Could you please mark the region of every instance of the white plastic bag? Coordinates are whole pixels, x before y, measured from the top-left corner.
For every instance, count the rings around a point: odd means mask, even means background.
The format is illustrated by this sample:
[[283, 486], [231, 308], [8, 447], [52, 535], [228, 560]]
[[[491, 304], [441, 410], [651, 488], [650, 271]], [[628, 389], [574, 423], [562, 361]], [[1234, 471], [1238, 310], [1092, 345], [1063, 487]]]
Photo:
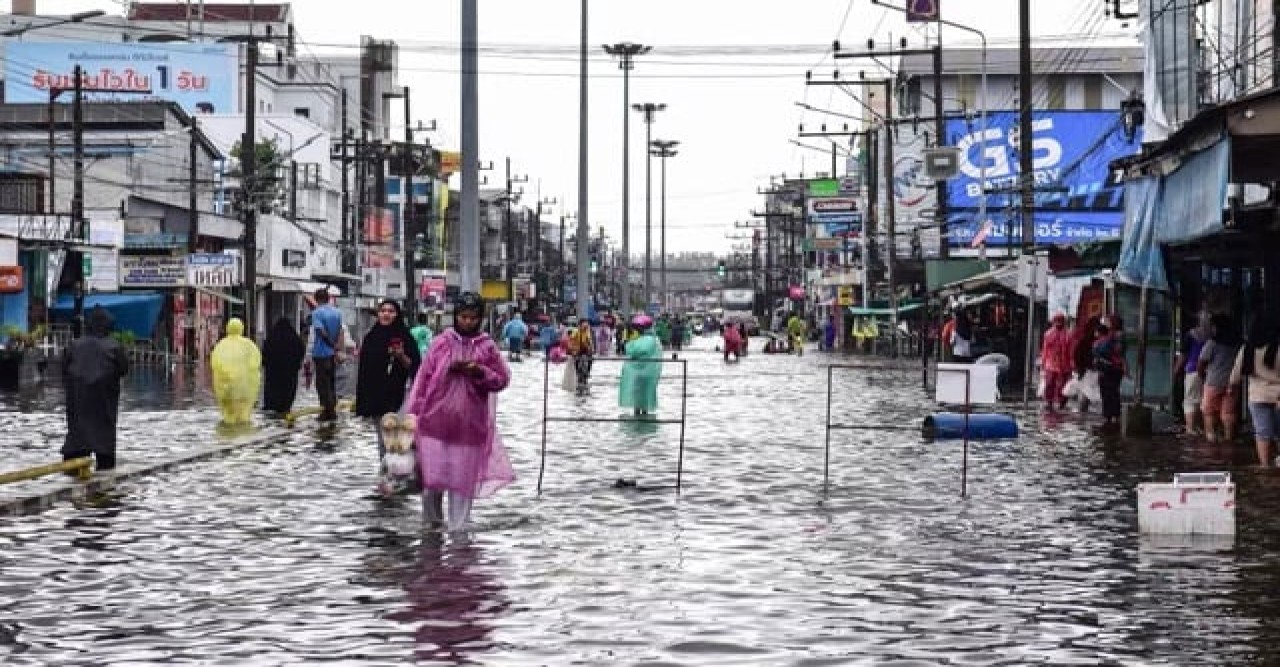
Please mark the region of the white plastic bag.
[[565, 363], [562, 381], [562, 387], [565, 391], [572, 392], [576, 392], [578, 387], [576, 367], [574, 363]]
[[1062, 391], [1064, 397], [1069, 399], [1079, 396], [1081, 392], [1081, 381], [1073, 375], [1065, 385]]
[[1099, 381], [1099, 372], [1092, 370], [1088, 370], [1080, 382], [1080, 392], [1083, 397], [1092, 402], [1101, 402], [1101, 397]]

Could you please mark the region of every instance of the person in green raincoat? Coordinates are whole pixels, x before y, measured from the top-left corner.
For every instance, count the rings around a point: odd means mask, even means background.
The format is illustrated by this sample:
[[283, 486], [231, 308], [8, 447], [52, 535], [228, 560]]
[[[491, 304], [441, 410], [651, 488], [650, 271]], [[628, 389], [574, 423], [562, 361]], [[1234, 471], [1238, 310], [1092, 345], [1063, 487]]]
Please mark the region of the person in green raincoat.
[[671, 342], [671, 329], [669, 321], [667, 317], [663, 316], [657, 323], [654, 328], [658, 339], [663, 348], [669, 347]]
[[410, 334], [417, 344], [421, 358], [425, 358], [434, 336], [434, 332], [429, 325], [428, 315], [424, 313], [418, 313], [416, 320], [416, 325], [410, 329]]
[[657, 407], [657, 387], [662, 373], [662, 347], [653, 331], [653, 319], [646, 315], [639, 315], [633, 319], [632, 326], [640, 332], [640, 336], [626, 344], [627, 361], [624, 365], [620, 385], [619, 401], [621, 407], [633, 409], [635, 415], [645, 415], [655, 411]]
[[251, 414], [261, 386], [261, 355], [257, 346], [250, 340], [244, 337], [244, 322], [238, 318], [232, 318], [227, 323], [225, 336], [213, 349], [210, 356], [213, 390], [225, 425], [245, 425], [251, 423]]

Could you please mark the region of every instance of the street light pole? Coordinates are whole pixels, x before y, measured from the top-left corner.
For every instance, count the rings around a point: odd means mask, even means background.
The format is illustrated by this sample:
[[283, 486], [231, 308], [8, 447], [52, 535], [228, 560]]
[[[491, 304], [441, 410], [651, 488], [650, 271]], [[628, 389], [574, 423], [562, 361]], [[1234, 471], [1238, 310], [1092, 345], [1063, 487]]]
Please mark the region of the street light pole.
[[657, 113], [665, 109], [667, 105], [660, 103], [646, 103], [633, 105], [633, 109], [643, 115], [646, 127], [646, 236], [644, 274], [644, 293], [645, 307], [647, 308], [653, 298], [651, 277], [652, 269], [652, 163], [652, 153], [649, 149], [652, 145], [652, 126], [656, 118]]
[[629, 201], [630, 182], [629, 177], [629, 121], [630, 117], [629, 86], [630, 72], [634, 67], [635, 57], [649, 53], [653, 47], [627, 42], [603, 46], [606, 53], [619, 59], [619, 65], [624, 74], [623, 97], [623, 144], [622, 239], [622, 256], [620, 264], [621, 279], [620, 298], [623, 315], [629, 319], [631, 311], [630, 295], [629, 254], [630, 250], [629, 235], [630, 226]]
[[660, 272], [660, 292], [664, 310], [669, 310], [669, 294], [667, 288], [666, 247], [665, 243], [667, 198], [667, 158], [676, 156], [679, 141], [669, 140], [652, 140], [650, 144], [651, 148], [651, 156], [661, 158], [661, 211]]
[[460, 279], [462, 291], [479, 293], [481, 289], [479, 194], [478, 79], [478, 0], [462, 0], [461, 31], [461, 123], [462, 187], [460, 207]]
[[[581, 0], [579, 96], [580, 96], [579, 123], [579, 155], [577, 227], [577, 239], [585, 239], [589, 236], [588, 173], [589, 154], [588, 149], [588, 49], [589, 29], [587, 0]], [[589, 250], [584, 243], [580, 242], [576, 250], [577, 267], [576, 268], [577, 287], [576, 304], [577, 314], [580, 320], [588, 317], [589, 306], [592, 292], [585, 287], [591, 278], [589, 274]], [[562, 249], [560, 262], [564, 261]], [[563, 299], [563, 279], [562, 281], [562, 301]]]

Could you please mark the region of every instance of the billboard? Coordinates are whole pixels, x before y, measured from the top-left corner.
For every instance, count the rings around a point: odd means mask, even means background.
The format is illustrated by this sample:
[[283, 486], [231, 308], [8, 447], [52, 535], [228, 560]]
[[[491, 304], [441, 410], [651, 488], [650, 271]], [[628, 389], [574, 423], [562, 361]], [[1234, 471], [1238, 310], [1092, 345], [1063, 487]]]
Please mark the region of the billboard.
[[[1109, 169], [1109, 162], [1135, 153], [1141, 148], [1141, 135], [1130, 141], [1124, 137], [1120, 114], [1115, 111], [1043, 111], [1033, 114], [1033, 161], [1036, 192], [1035, 243], [1064, 245], [1120, 238], [1123, 226], [1123, 188]], [[959, 175], [949, 181], [948, 194], [950, 245], [967, 247], [984, 229], [977, 217], [984, 190], [982, 167], [985, 152], [985, 187], [989, 230], [985, 245], [1021, 244], [1021, 226], [1018, 217], [1018, 113], [998, 112], [987, 115], [986, 147], [983, 151], [981, 123], [976, 119], [952, 119], [947, 122], [947, 144], [960, 149]]]
[[74, 67], [79, 64], [83, 73], [82, 85], [88, 88], [107, 89], [111, 92], [87, 92], [85, 98], [91, 100], [141, 101], [155, 99], [177, 102], [189, 113], [233, 113], [237, 112], [239, 60], [238, 46], [230, 44], [42, 42], [9, 41], [5, 46], [5, 102], [48, 102], [50, 88], [72, 89]]

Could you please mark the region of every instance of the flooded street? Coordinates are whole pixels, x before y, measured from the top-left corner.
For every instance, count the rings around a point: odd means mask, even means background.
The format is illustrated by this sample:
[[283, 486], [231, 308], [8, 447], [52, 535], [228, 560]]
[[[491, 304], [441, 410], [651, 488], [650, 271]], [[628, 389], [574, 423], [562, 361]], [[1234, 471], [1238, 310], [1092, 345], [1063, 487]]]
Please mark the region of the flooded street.
[[[513, 386], [501, 397], [501, 427], [520, 479], [493, 499], [478, 501], [471, 535], [424, 534], [416, 499], [387, 503], [371, 496], [377, 456], [370, 427], [351, 418], [329, 432], [308, 421], [278, 442], [126, 483], [86, 507], [63, 504], [38, 515], [0, 519], [0, 658], [4, 665], [199, 664], [351, 664], [938, 665], [1266, 665], [1278, 662], [1280, 477], [1247, 469], [1249, 451], [1213, 451], [1168, 437], [1141, 444], [1099, 439], [1089, 419], [1020, 413], [1024, 435], [1019, 441], [975, 444], [970, 453], [969, 499], [959, 499], [960, 444], [926, 442], [910, 431], [854, 431], [833, 433], [831, 493], [824, 497], [822, 473], [827, 356], [775, 357], [754, 354], [741, 364], [724, 366], [705, 338], [689, 354], [687, 438], [681, 494], [658, 488], [675, 482], [679, 426], [639, 423], [551, 423], [543, 495], [537, 495], [544, 364], [534, 359], [515, 365]], [[1137, 535], [1134, 487], [1179, 471], [1220, 468], [1231, 459], [1241, 491], [1236, 543], [1151, 541]], [[121, 442], [121, 461], [136, 461], [150, 451], [213, 439], [215, 416], [198, 389], [143, 389], [168, 385], [159, 378], [131, 385]], [[921, 391], [918, 361], [877, 371], [838, 371], [833, 422], [915, 426], [934, 407]], [[6, 469], [54, 460], [62, 431], [54, 390], [8, 398], [3, 414]], [[581, 400], [557, 388], [562, 367], [552, 367], [551, 415], [616, 418], [617, 363], [599, 362], [593, 396]], [[676, 418], [680, 402], [679, 365], [666, 365], [659, 418]], [[614, 488], [619, 478], [635, 479], [641, 488]]]

